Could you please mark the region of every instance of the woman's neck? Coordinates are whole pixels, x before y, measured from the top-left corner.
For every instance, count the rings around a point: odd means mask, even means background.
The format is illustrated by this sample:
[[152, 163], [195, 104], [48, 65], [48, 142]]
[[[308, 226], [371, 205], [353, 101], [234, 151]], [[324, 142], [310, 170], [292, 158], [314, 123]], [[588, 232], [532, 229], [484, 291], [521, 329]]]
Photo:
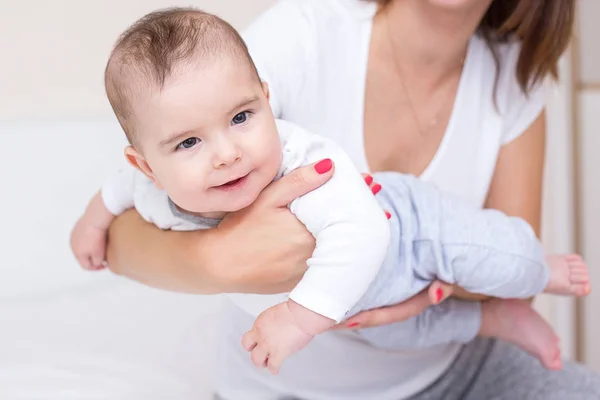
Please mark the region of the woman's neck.
[[384, 27], [383, 31], [388, 32], [396, 61], [402, 68], [404, 73], [413, 78], [419, 76], [425, 81], [436, 82], [453, 72], [459, 70], [466, 54], [468, 43], [475, 31], [492, 0], [483, 0], [473, 1], [474, 4], [462, 7], [440, 6], [432, 5], [428, 0], [394, 0], [386, 7], [381, 10], [376, 17]]

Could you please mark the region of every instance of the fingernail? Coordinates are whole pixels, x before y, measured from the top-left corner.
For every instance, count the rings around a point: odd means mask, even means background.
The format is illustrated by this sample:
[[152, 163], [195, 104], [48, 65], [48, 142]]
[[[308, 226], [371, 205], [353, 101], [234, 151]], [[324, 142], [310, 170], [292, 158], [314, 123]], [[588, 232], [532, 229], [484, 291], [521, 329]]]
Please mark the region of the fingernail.
[[369, 175], [367, 175], [364, 179], [366, 184], [370, 186], [371, 185], [373, 181], [373, 177]]
[[377, 194], [381, 189], [382, 188], [380, 184], [375, 184], [371, 189], [373, 194]]
[[323, 174], [331, 170], [333, 164], [331, 159], [325, 159], [315, 164], [314, 168], [318, 174]]
[[349, 328], [353, 328], [359, 326], [359, 323], [357, 322], [353, 322], [355, 323], [351, 323], [346, 326]]
[[385, 211], [385, 214], [388, 220], [389, 219], [391, 218], [391, 214], [387, 211]]
[[436, 291], [436, 298], [438, 303], [441, 302], [441, 301], [443, 297], [443, 290], [440, 288], [439, 287]]

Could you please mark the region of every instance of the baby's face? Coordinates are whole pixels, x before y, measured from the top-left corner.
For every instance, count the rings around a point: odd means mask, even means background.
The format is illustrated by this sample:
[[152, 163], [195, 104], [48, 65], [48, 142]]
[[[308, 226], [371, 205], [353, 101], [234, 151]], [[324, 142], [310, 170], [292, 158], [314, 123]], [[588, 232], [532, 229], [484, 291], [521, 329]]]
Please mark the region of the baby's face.
[[149, 176], [160, 189], [164, 189], [178, 206], [190, 212], [219, 217], [225, 212], [237, 211], [251, 204], [262, 190], [275, 178], [281, 163], [281, 146], [274, 118], [268, 102], [268, 89], [258, 79], [250, 66], [231, 60], [218, 60], [211, 66], [199, 69], [190, 67], [168, 79], [161, 91], [156, 91], [135, 105], [135, 122], [139, 134], [141, 150], [150, 171]]

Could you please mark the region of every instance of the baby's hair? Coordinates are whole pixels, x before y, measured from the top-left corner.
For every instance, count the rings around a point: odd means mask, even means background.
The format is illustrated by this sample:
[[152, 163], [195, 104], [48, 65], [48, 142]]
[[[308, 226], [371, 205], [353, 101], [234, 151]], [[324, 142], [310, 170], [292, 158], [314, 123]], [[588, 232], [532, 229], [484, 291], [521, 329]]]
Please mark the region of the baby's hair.
[[131, 119], [133, 113], [132, 103], [135, 92], [143, 89], [154, 88], [162, 89], [166, 81], [176, 69], [189, 65], [190, 61], [206, 67], [219, 58], [233, 57], [248, 64], [258, 78], [258, 74], [244, 41], [239, 34], [230, 24], [218, 17], [194, 8], [169, 8], [155, 11], [141, 18], [127, 29], [119, 38], [111, 54], [105, 70], [105, 86], [109, 101], [130, 143], [134, 144], [135, 132]]

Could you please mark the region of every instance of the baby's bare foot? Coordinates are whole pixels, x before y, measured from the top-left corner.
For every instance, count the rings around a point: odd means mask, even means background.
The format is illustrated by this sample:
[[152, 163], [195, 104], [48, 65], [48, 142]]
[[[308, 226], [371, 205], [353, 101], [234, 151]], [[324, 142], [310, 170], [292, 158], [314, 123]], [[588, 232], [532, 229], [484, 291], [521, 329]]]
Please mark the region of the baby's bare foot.
[[552, 370], [558, 370], [562, 368], [562, 364], [558, 338], [549, 324], [527, 303], [521, 300], [513, 300], [493, 299], [482, 304], [482, 321], [480, 335], [498, 338], [513, 343], [538, 359], [545, 368]]
[[548, 256], [546, 259], [550, 269], [550, 278], [544, 292], [554, 294], [576, 296], [585, 296], [589, 294], [591, 290], [589, 282], [589, 275], [587, 267], [581, 256], [574, 254], [570, 255], [556, 255]]

